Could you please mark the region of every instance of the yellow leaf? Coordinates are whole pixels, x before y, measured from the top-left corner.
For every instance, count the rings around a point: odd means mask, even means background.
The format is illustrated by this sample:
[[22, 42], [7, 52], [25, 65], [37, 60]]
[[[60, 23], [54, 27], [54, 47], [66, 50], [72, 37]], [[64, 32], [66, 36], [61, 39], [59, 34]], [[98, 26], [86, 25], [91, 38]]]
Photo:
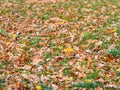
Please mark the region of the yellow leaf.
[[117, 30], [117, 28], [115, 28], [111, 31], [116, 32]]
[[87, 48], [89, 46], [85, 45], [82, 45], [82, 48]]
[[72, 81], [73, 79], [73, 77], [70, 77], [69, 80]]
[[6, 42], [6, 45], [9, 45], [10, 43], [11, 42]]
[[88, 40], [88, 43], [92, 44], [95, 43], [95, 40]]
[[46, 74], [50, 74], [50, 72], [48, 71], [46, 71]]
[[60, 49], [63, 49], [63, 47], [61, 46], [57, 47]]
[[63, 50], [65, 51], [63, 52], [69, 52], [67, 53], [73, 52], [75, 51], [71, 48], [67, 48]]
[[120, 68], [119, 68], [115, 71], [120, 71]]
[[71, 45], [72, 44], [66, 43], [65, 42], [65, 46], [70, 47]]
[[50, 76], [54, 79], [57, 77], [54, 75]]
[[89, 59], [88, 58], [87, 62], [91, 62], [93, 60]]
[[15, 34], [11, 35], [14, 37], [12, 38], [16, 38], [17, 35]]
[[62, 24], [65, 22], [57, 22], [57, 24], [61, 25]]
[[7, 70], [6, 75], [10, 75], [10, 71], [8, 71]]
[[39, 85], [38, 84], [35, 88], [35, 90], [42, 90], [41, 86]]
[[107, 33], [115, 33], [117, 30], [117, 28], [112, 28], [114, 29], [107, 30]]
[[85, 79], [84, 82], [91, 82], [93, 81], [89, 79]]
[[24, 83], [23, 86], [26, 87], [28, 86]]

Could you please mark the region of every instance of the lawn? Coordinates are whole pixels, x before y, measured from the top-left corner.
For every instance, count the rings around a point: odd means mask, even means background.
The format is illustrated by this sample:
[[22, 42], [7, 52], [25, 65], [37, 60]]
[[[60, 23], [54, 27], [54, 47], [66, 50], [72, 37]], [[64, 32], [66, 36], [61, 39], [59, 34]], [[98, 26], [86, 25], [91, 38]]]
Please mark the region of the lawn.
[[120, 90], [120, 4], [119, 0], [58, 0], [54, 0], [57, 2], [46, 0], [46, 2], [42, 2], [42, 0], [0, 0], [0, 90], [104, 90]]

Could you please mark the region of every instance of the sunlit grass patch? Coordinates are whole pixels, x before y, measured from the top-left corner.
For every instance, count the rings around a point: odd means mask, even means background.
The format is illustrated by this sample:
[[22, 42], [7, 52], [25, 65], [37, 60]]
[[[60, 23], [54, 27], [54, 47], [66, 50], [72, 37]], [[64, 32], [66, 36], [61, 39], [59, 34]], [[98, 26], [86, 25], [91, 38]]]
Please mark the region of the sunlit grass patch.
[[110, 54], [116, 57], [120, 57], [120, 44], [118, 47], [109, 51], [109, 55]]
[[74, 84], [73, 83], [72, 88], [77, 88], [78, 89], [83, 88], [81, 89], [85, 88], [90, 89], [94, 89], [98, 87], [103, 87], [103, 84], [101, 83], [89, 82], [80, 82], [76, 84]]
[[4, 60], [0, 62], [0, 69], [1, 69], [9, 65], [9, 62], [5, 60]]
[[30, 42], [30, 45], [34, 45], [39, 44], [39, 40], [40, 42], [39, 38], [32, 38]]
[[116, 71], [116, 75], [119, 76], [120, 76], [120, 71]]
[[0, 79], [0, 89], [4, 88], [5, 87], [5, 83], [4, 85], [5, 81], [6, 80]]
[[70, 75], [71, 71], [69, 68], [65, 68], [63, 71], [63, 75], [65, 76]]
[[61, 61], [60, 64], [64, 66], [67, 66], [69, 61], [72, 59], [69, 58], [63, 58], [65, 59]]
[[42, 84], [41, 86], [42, 90], [52, 90], [52, 88], [46, 85]]
[[7, 32], [3, 29], [0, 28], [0, 34], [1, 34], [6, 36], [7, 34]]
[[85, 77], [88, 79], [94, 79], [99, 76], [99, 72], [101, 71], [94, 71], [93, 73], [87, 75], [89, 76]]

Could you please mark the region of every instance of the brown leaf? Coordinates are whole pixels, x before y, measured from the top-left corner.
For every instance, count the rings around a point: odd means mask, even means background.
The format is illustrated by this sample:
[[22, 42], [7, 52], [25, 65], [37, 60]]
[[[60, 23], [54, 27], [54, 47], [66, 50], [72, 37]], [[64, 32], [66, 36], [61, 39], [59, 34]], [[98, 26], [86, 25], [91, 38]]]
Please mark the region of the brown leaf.
[[110, 74], [112, 77], [116, 75], [116, 73], [112, 71], [111, 70]]
[[113, 55], [108, 55], [105, 60], [105, 62], [112, 62], [114, 59]]
[[59, 62], [60, 61], [64, 58], [60, 56], [58, 56], [54, 59]]

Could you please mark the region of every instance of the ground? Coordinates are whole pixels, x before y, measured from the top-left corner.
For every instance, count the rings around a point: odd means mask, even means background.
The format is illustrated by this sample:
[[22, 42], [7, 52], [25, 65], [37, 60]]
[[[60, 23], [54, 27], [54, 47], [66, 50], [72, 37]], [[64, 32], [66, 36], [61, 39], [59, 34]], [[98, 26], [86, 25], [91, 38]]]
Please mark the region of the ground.
[[59, 1], [63, 1], [62, 2], [66, 0], [27, 0], [25, 1], [29, 3], [33, 2], [37, 2], [38, 4], [38, 2], [47, 3], [54, 3]]
[[120, 7], [120, 2], [117, 0], [50, 0], [1, 0], [0, 3], [0, 90], [23, 90], [21, 89], [28, 90], [84, 90], [92, 88], [92, 89], [99, 90], [105, 89], [106, 90], [119, 90], [120, 88], [120, 41]]

